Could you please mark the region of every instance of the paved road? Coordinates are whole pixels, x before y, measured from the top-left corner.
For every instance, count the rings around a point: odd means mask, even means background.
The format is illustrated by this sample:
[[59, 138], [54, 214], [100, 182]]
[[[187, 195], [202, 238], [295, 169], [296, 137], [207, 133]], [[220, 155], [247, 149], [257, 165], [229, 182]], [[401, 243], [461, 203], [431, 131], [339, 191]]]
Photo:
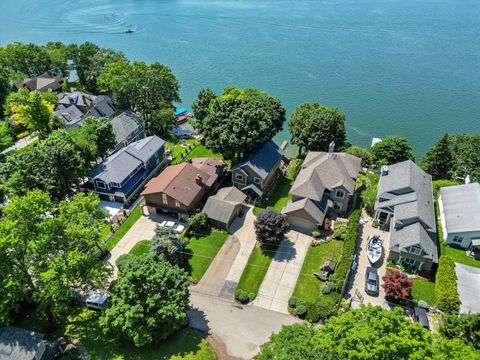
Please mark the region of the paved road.
[[33, 142], [39, 139], [38, 138], [36, 135], [30, 136], [17, 140], [15, 143], [15, 144], [8, 148], [3, 150], [2, 153], [2, 154], [7, 153], [14, 150], [19, 150], [29, 145]]
[[457, 277], [457, 286], [461, 301], [460, 310], [461, 313], [467, 313], [470, 311], [473, 313], [480, 313], [480, 303], [478, 299], [480, 298], [480, 268], [470, 266], [457, 263], [456, 262], [455, 266]]
[[385, 301], [385, 293], [382, 287], [379, 286], [379, 296], [371, 296], [365, 293], [365, 280], [366, 268], [371, 265], [367, 257], [366, 250], [368, 236], [376, 234], [380, 236], [383, 240], [384, 253], [381, 259], [373, 267], [377, 268], [379, 277], [380, 285], [382, 282], [382, 276], [386, 275], [386, 265], [389, 253], [390, 233], [379, 229], [372, 226], [372, 218], [367, 215], [363, 209], [362, 218], [369, 220], [366, 224], [360, 226], [361, 238], [358, 242], [356, 254], [357, 268], [350, 278], [350, 282], [347, 288], [347, 300], [354, 296], [354, 300], [352, 303], [352, 308], [358, 308], [361, 303], [354, 295], [357, 289], [363, 298], [363, 303], [367, 304], [378, 305], [386, 308], [387, 304]]
[[287, 234], [287, 238], [282, 241], [271, 263], [254, 302], [254, 305], [264, 308], [288, 314], [288, 301], [293, 292], [307, 252], [312, 240], [309, 236], [303, 234], [292, 230]]
[[282, 326], [300, 322], [299, 318], [253, 306], [242, 306], [237, 304], [230, 300], [196, 293], [195, 291], [191, 291], [190, 300], [193, 309], [188, 312], [191, 319], [190, 326], [202, 331], [207, 331], [216, 338], [224, 343], [227, 353], [233, 357], [243, 359], [251, 359], [258, 353], [260, 345], [266, 342], [273, 332], [278, 332]]

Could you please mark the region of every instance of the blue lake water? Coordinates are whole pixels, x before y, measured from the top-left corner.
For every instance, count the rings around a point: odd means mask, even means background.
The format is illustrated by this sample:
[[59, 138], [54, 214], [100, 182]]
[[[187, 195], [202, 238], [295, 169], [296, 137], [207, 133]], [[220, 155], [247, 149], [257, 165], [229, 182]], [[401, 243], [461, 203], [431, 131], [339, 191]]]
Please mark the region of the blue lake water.
[[[337, 106], [346, 113], [349, 141], [364, 146], [370, 146], [371, 138], [394, 134], [406, 137], [419, 156], [445, 132], [480, 132], [480, 1], [476, 0], [301, 0], [233, 0], [225, 1], [189, 0], [0, 0], [0, 45], [15, 41], [43, 43], [50, 41], [77, 42], [91, 41], [103, 46], [122, 50], [129, 58], [161, 62], [171, 67], [180, 82], [183, 104], [188, 108], [200, 89], [207, 86], [217, 91], [230, 84], [257, 87], [281, 98], [289, 113], [302, 101], [317, 101], [330, 106]], [[275, 140], [282, 140], [289, 137], [286, 126]], [[137, 29], [132, 35], [123, 33], [128, 26]]]

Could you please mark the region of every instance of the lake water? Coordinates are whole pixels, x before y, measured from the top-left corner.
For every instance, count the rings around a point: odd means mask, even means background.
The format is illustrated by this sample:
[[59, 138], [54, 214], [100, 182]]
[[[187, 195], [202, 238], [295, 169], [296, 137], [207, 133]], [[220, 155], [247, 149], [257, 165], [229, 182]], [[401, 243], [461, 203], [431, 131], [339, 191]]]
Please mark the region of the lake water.
[[[324, 0], [232, 0], [226, 1], [184, 0], [0, 0], [0, 45], [15, 41], [43, 43], [50, 41], [77, 42], [91, 41], [103, 46], [122, 50], [130, 59], [140, 59], [148, 62], [159, 61], [171, 67], [180, 82], [183, 104], [188, 108], [200, 89], [207, 86], [217, 91], [230, 84], [257, 87], [281, 98], [289, 113], [302, 101], [316, 101], [331, 106], [337, 106], [346, 113], [349, 141], [362, 146], [369, 146], [372, 138], [394, 134], [406, 137], [419, 156], [445, 132], [480, 132], [480, 1], [476, 0]], [[279, 141], [289, 137], [287, 127], [276, 137]], [[128, 26], [137, 29], [132, 35], [123, 33]]]

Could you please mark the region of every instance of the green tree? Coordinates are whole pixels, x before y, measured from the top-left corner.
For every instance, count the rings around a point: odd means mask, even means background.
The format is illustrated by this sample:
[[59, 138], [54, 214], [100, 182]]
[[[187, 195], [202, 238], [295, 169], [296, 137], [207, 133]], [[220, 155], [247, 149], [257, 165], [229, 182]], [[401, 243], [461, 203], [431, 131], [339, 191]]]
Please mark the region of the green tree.
[[148, 254], [140, 257], [129, 255], [123, 259], [119, 272], [118, 278], [113, 285], [111, 290], [112, 296], [108, 306], [102, 313], [99, 324], [105, 333], [113, 336], [120, 340], [127, 340], [139, 347], [144, 346], [153, 342], [163, 340], [176, 331], [186, 322], [186, 311], [189, 301], [189, 293], [188, 288], [189, 282], [187, 273], [179, 267], [172, 265], [161, 256], [153, 254]]
[[289, 124], [289, 128], [292, 135], [292, 143], [299, 147], [299, 153], [302, 154], [305, 150], [310, 151], [327, 151], [330, 143], [334, 141], [338, 150], [344, 146], [346, 138], [345, 121], [345, 115], [337, 108], [331, 108], [315, 103], [304, 103], [297, 107], [290, 117]]
[[4, 117], [3, 116], [3, 106], [10, 91], [10, 83], [9, 79], [8, 74], [4, 69], [0, 67], [0, 118]]
[[189, 230], [194, 233], [202, 233], [209, 230], [209, 225], [208, 218], [207, 214], [203, 212], [199, 212], [189, 217], [188, 222], [189, 226]]
[[183, 253], [184, 248], [184, 244], [173, 229], [164, 227], [157, 225], [155, 229], [155, 234], [153, 238], [152, 237], [151, 250], [152, 252], [158, 255], [163, 255], [166, 260], [173, 264], [179, 265], [183, 263], [184, 258]]
[[5, 185], [9, 194], [14, 195], [25, 195], [30, 189], [40, 189], [49, 193], [55, 202], [57, 202], [73, 195], [79, 187], [81, 179], [84, 175], [85, 170], [84, 163], [79, 150], [75, 144], [71, 135], [64, 130], [57, 130], [50, 135], [47, 139], [31, 147], [24, 151], [14, 153], [8, 156], [4, 162], [0, 164], [0, 178]]
[[20, 301], [34, 301], [51, 321], [65, 317], [74, 291], [91, 291], [103, 288], [109, 274], [109, 267], [106, 262], [99, 261], [99, 251], [100, 231], [104, 224], [106, 213], [100, 209], [98, 196], [92, 193], [88, 195], [79, 193], [69, 201], [64, 201], [57, 205], [52, 202], [47, 193], [38, 190], [34, 190], [21, 197], [13, 197], [4, 210], [4, 216], [0, 221], [0, 283], [0, 322], [5, 323], [9, 321], [9, 312], [17, 308]]
[[255, 232], [258, 241], [263, 244], [278, 244], [284, 238], [286, 233], [290, 230], [289, 225], [285, 217], [281, 214], [271, 209], [266, 209], [261, 212], [256, 218], [254, 222]]
[[371, 152], [373, 157], [373, 161], [378, 165], [388, 165], [400, 162], [407, 160], [415, 160], [414, 155], [410, 146], [406, 139], [396, 136], [388, 136], [381, 141], [375, 144], [372, 148]]
[[448, 340], [432, 334], [426, 330], [419, 324], [407, 319], [398, 307], [393, 311], [384, 310], [380, 307], [366, 306], [362, 305], [360, 309], [351, 310], [329, 319], [324, 326], [315, 328], [305, 324], [297, 324], [283, 327], [279, 333], [273, 335], [268, 342], [261, 346], [260, 352], [254, 359], [259, 360], [278, 360], [323, 359], [327, 360], [342, 359], [421, 359], [425, 358], [434, 359], [450, 359], [454, 360], [479, 358], [473, 349], [456, 340]]
[[370, 184], [366, 189], [361, 192], [361, 198], [366, 211], [370, 216], [374, 215], [375, 208], [375, 204], [377, 196], [378, 186], [375, 184]]
[[167, 137], [172, 129], [174, 125], [174, 109], [169, 107], [166, 107], [153, 111], [151, 115], [145, 120], [145, 124], [146, 130], [149, 135], [156, 135], [163, 138]]
[[203, 121], [210, 111], [210, 107], [213, 102], [217, 97], [215, 93], [209, 88], [205, 88], [200, 91], [198, 95], [196, 100], [192, 104], [192, 108], [194, 116], [198, 121]]
[[173, 108], [173, 102], [180, 101], [179, 92], [179, 85], [177, 80], [172, 72], [168, 67], [157, 62], [149, 65], [139, 61], [131, 63], [126, 60], [107, 65], [102, 72], [98, 79], [98, 85], [101, 91], [115, 93], [115, 101], [118, 106], [123, 109], [130, 109], [140, 114], [147, 124], [149, 124], [154, 111], [166, 108], [169, 109]]
[[352, 145], [343, 150], [344, 152], [358, 157], [362, 159], [362, 165], [364, 166], [369, 165], [372, 159], [372, 155], [369, 149], [362, 148], [358, 146]]
[[443, 179], [450, 179], [453, 166], [453, 158], [450, 147], [449, 142], [449, 137], [446, 133], [441, 139], [428, 150], [421, 162], [421, 165], [424, 170], [432, 176], [434, 180]]
[[94, 94], [98, 93], [97, 80], [104, 68], [109, 64], [125, 60], [126, 59], [123, 53], [107, 48], [102, 48], [90, 42], [86, 42], [80, 45], [72, 47], [69, 51], [70, 51], [74, 66], [77, 73], [80, 85], [88, 92]]
[[0, 67], [6, 70], [10, 74], [18, 73], [22, 77], [33, 77], [38, 76], [52, 69], [52, 62], [48, 52], [45, 47], [30, 43], [26, 44], [23, 44], [19, 42], [16, 42], [0, 47]]
[[11, 132], [8, 125], [9, 124], [5, 121], [1, 121], [0, 119], [0, 150], [2, 150], [9, 147], [10, 146], [14, 143], [13, 137], [11, 136]]
[[480, 350], [480, 314], [476, 313], [460, 314], [450, 314], [446, 313], [443, 317], [443, 323], [440, 329], [440, 333], [447, 338], [452, 339], [458, 338], [465, 343], [479, 350]]
[[[221, 153], [227, 159], [239, 159], [248, 154], [260, 141], [272, 138], [277, 132], [281, 130], [285, 119], [285, 111], [279, 99], [271, 96], [264, 92], [253, 88], [241, 89], [234, 87], [227, 87], [220, 96], [213, 98], [206, 116], [201, 121], [198, 117], [193, 121], [193, 125], [199, 134], [203, 135], [206, 147], [215, 152]], [[198, 99], [196, 103], [202, 102], [205, 107], [207, 96], [202, 95], [202, 99]], [[197, 114], [201, 105], [197, 105]]]
[[472, 181], [480, 182], [480, 135], [458, 134], [449, 136], [449, 141], [453, 159], [453, 167], [452, 176], [455, 177], [459, 176], [464, 177], [469, 176]]
[[454, 259], [448, 255], [442, 255], [439, 259], [435, 287], [436, 304], [439, 309], [447, 312], [458, 313], [461, 303], [457, 289], [457, 280]]

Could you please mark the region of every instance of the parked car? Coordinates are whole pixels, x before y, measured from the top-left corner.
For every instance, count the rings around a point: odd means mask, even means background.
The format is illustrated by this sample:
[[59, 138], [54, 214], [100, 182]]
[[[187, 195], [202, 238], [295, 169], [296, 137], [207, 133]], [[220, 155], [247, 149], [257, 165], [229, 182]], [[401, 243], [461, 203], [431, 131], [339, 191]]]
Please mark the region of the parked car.
[[87, 296], [85, 300], [86, 307], [91, 309], [100, 311], [103, 308], [109, 297], [108, 295], [100, 293], [95, 293]]
[[176, 225], [175, 230], [177, 234], [181, 234], [185, 229], [185, 226], [181, 224], [177, 224], [179, 225]]
[[378, 273], [376, 268], [371, 267], [367, 267], [366, 274], [365, 292], [370, 295], [378, 295], [379, 291], [379, 278]]
[[430, 330], [429, 323], [428, 319], [427, 312], [424, 308], [418, 307], [417, 306], [414, 310], [414, 320], [422, 325], [425, 329]]

